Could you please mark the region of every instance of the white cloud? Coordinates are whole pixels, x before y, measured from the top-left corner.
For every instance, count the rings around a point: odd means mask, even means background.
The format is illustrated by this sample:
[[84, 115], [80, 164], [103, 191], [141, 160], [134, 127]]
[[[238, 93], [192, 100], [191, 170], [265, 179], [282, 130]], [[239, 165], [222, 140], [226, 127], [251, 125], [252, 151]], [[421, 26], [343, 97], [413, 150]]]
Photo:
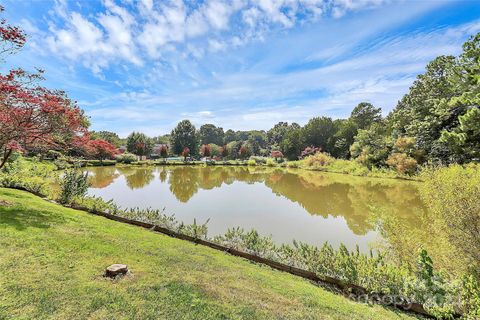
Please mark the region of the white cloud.
[[33, 24], [32, 22], [27, 19], [23, 18], [20, 22], [20, 26], [26, 33], [31, 35], [34, 34], [40, 34], [41, 32], [38, 27]]
[[280, 23], [286, 27], [290, 27], [293, 26], [294, 21], [292, 21], [292, 18], [283, 13], [281, 9], [292, 9], [291, 5], [296, 5], [296, 2], [290, 2], [290, 6], [286, 6], [284, 1], [266, 0], [259, 0], [258, 5], [268, 18], [270, 20], [275, 23]]
[[[231, 1], [223, 0], [208, 0], [195, 6], [185, 0], [169, 0], [157, 2], [150, 0], [144, 0], [131, 4], [114, 2], [114, 0], [104, 0], [104, 10], [87, 16], [70, 10], [68, 1], [56, 0], [54, 7], [50, 12], [52, 19], [48, 21], [51, 33], [46, 37], [51, 52], [74, 61], [82, 61], [85, 66], [98, 73], [111, 65], [125, 62], [141, 65], [143, 60], [151, 58], [156, 59], [163, 58], [171, 52], [192, 53], [190, 42], [194, 39], [204, 37], [194, 45], [198, 48], [192, 56], [201, 57], [198, 53], [207, 49], [213, 52], [223, 51], [229, 46], [237, 47], [242, 46], [253, 40], [263, 40], [268, 31], [279, 28], [292, 28], [297, 22], [315, 21], [322, 15], [341, 15], [348, 11], [357, 10], [366, 7], [377, 6], [385, 1], [381, 0], [238, 0]], [[25, 24], [31, 31], [36, 27], [31, 24]], [[187, 52], [183, 52], [186, 42]], [[234, 20], [235, 26], [230, 27]]]
[[186, 35], [189, 37], [196, 37], [205, 34], [208, 30], [209, 27], [204, 15], [199, 11], [195, 11], [187, 17], [186, 24], [185, 29], [186, 27]]
[[222, 51], [226, 49], [226, 44], [223, 42], [219, 41], [215, 39], [210, 39], [209, 42], [209, 48], [211, 52], [217, 52]]
[[242, 12], [243, 19], [246, 24], [251, 27], [255, 27], [257, 24], [261, 16], [261, 14], [260, 10], [255, 7], [252, 7]]
[[372, 8], [377, 7], [390, 1], [386, 0], [333, 0], [331, 9], [332, 11], [332, 15], [337, 18], [342, 16], [349, 11], [353, 11], [365, 8]]
[[229, 18], [232, 11], [230, 7], [225, 3], [220, 1], [214, 0], [213, 1], [209, 1], [206, 5], [204, 9], [204, 14], [213, 28], [218, 29], [228, 29]]
[[132, 40], [132, 26], [134, 23], [134, 19], [125, 9], [118, 6], [108, 0], [105, 4], [107, 8], [107, 12], [98, 15], [95, 21], [88, 20], [77, 12], [66, 13], [62, 10], [62, 15], [67, 14], [67, 16], [64, 27], [58, 28], [55, 25], [50, 27], [51, 34], [47, 36], [46, 40], [50, 50], [60, 56], [77, 61], [82, 61], [85, 66], [91, 69], [94, 73], [98, 73], [104, 68], [108, 67], [111, 61], [115, 59], [120, 59], [128, 61], [136, 65], [141, 65], [142, 61], [137, 55], [135, 47]]

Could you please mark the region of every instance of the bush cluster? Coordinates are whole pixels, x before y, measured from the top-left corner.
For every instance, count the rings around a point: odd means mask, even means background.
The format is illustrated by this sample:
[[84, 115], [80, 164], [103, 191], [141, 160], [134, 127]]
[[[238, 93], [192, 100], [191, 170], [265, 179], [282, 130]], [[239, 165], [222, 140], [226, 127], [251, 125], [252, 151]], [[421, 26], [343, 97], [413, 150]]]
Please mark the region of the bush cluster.
[[137, 161], [137, 156], [131, 153], [123, 153], [125, 154], [120, 154], [116, 156], [116, 160], [118, 163], [122, 163], [129, 164], [134, 162]]
[[88, 190], [89, 185], [88, 178], [88, 174], [86, 171], [85, 173], [77, 169], [72, 169], [64, 172], [61, 183], [61, 189], [59, 198], [59, 202], [63, 204], [71, 204], [75, 198], [80, 198], [85, 196]]
[[12, 157], [12, 161], [8, 162], [0, 172], [0, 187], [6, 187], [23, 189], [38, 194], [45, 195], [49, 195], [51, 190], [50, 186], [56, 179], [55, 171], [58, 170], [54, 164], [47, 162], [41, 162], [36, 158], [28, 159], [16, 154], [15, 157]]
[[315, 154], [308, 156], [302, 160], [303, 164], [308, 167], [315, 167], [313, 168], [323, 167], [328, 165], [333, 162], [334, 159], [332, 157], [325, 153], [319, 152], [315, 153]]

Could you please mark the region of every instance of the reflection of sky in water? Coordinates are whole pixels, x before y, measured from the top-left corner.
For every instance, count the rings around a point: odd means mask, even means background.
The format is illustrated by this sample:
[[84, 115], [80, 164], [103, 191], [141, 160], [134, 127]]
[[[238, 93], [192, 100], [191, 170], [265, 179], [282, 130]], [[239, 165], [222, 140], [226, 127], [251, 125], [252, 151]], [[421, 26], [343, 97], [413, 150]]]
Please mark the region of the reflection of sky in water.
[[195, 217], [200, 224], [210, 218], [208, 225], [210, 236], [225, 232], [230, 227], [240, 226], [246, 229], [255, 228], [263, 235], [271, 235], [277, 243], [290, 242], [294, 239], [321, 246], [326, 240], [336, 247], [343, 242], [352, 250], [357, 243], [363, 252], [368, 250], [368, 245], [378, 237], [372, 227], [370, 205], [375, 205], [396, 215], [408, 219], [412, 217], [412, 210], [421, 207], [414, 184], [396, 181], [383, 183], [381, 179], [373, 179], [359, 178], [315, 172], [295, 171], [288, 173], [276, 171], [256, 171], [252, 174], [245, 168], [188, 168], [184, 167], [144, 169], [104, 167], [91, 169], [93, 178], [93, 186], [89, 191], [90, 195], [100, 196], [106, 200], [112, 199], [121, 207], [143, 207], [166, 208], [166, 213], [173, 214], [180, 220], [190, 224]]

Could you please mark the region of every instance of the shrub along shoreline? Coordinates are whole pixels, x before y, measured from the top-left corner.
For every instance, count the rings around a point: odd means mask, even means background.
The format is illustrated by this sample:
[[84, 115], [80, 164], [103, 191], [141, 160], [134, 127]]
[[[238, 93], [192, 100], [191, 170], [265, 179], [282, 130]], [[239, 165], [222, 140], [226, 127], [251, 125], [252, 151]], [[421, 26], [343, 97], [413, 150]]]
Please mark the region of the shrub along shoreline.
[[416, 181], [420, 180], [420, 172], [411, 175], [398, 173], [394, 170], [387, 168], [378, 168], [374, 167], [370, 169], [353, 160], [345, 160], [332, 158], [326, 163], [315, 161], [315, 156], [310, 157], [302, 160], [294, 161], [277, 162], [271, 158], [263, 158], [257, 157], [253, 159], [245, 160], [207, 161], [176, 161], [150, 160], [136, 161], [129, 163], [123, 163], [112, 160], [80, 160], [68, 162], [69, 166], [62, 166], [66, 168], [71, 166], [84, 167], [109, 166], [130, 166], [134, 167], [145, 166], [248, 166], [269, 167], [281, 169], [286, 169], [286, 168], [307, 170], [350, 175], [362, 177], [408, 180]]

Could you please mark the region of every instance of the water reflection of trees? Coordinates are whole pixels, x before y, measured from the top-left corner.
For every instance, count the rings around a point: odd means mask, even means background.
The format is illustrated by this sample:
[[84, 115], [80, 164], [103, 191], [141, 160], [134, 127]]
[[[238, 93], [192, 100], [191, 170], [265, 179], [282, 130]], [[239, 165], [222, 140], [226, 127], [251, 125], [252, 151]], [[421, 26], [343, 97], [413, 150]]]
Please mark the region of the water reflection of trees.
[[152, 182], [155, 177], [153, 173], [155, 169], [147, 167], [143, 168], [119, 167], [118, 170], [125, 178], [127, 186], [131, 189], [140, 189], [146, 186]]
[[171, 170], [169, 177], [170, 190], [180, 202], [187, 202], [194, 194], [198, 192], [199, 176], [199, 172], [196, 168], [186, 167], [178, 167]]
[[351, 230], [358, 235], [363, 235], [374, 228], [373, 211], [379, 210], [390, 215], [410, 221], [413, 227], [415, 223], [415, 215], [411, 214], [424, 208], [418, 196], [415, 186], [409, 183], [391, 180], [361, 178], [338, 175], [331, 175], [301, 170], [287, 171], [277, 169], [248, 167], [208, 167], [204, 168], [186, 167], [178, 167], [170, 169], [170, 189], [177, 199], [185, 203], [200, 189], [208, 190], [238, 181], [248, 183], [262, 182], [275, 193], [296, 202], [312, 215], [343, 217]]
[[[393, 180], [362, 178], [345, 175], [334, 175], [302, 170], [282, 170], [273, 168], [257, 167], [194, 167], [181, 166], [177, 167], [145, 168], [118, 167], [118, 171], [125, 176], [128, 187], [132, 189], [139, 189], [151, 183], [155, 177], [154, 172], [158, 172], [160, 181], [164, 183], [168, 181], [170, 191], [180, 202], [188, 202], [200, 189], [209, 190], [236, 182], [253, 183], [263, 183], [275, 193], [296, 202], [312, 215], [343, 217], [351, 230], [358, 235], [363, 235], [372, 230], [375, 222], [372, 218], [372, 212], [377, 211], [403, 221], [413, 227], [419, 223], [414, 213], [424, 209], [414, 183]], [[118, 174], [113, 167], [103, 167], [94, 173], [93, 180], [94, 186], [101, 188], [111, 184]]]
[[316, 172], [298, 171], [294, 173], [284, 173], [279, 180], [277, 177], [267, 179], [266, 183], [275, 193], [280, 194], [298, 203], [308, 212], [315, 215], [341, 217], [345, 219], [350, 229], [357, 235], [363, 235], [372, 230], [374, 225], [373, 212], [381, 212], [409, 222], [413, 227], [418, 222], [414, 213], [424, 209], [423, 205], [413, 184], [390, 180], [359, 178], [339, 175], [331, 176]]
[[119, 173], [117, 171], [115, 167], [93, 167], [88, 169], [90, 179], [89, 180], [93, 188], [104, 188], [110, 185], [115, 179], [119, 177]]
[[163, 183], [167, 181], [168, 173], [167, 169], [165, 168], [161, 168], [159, 174], [159, 178], [162, 183]]

